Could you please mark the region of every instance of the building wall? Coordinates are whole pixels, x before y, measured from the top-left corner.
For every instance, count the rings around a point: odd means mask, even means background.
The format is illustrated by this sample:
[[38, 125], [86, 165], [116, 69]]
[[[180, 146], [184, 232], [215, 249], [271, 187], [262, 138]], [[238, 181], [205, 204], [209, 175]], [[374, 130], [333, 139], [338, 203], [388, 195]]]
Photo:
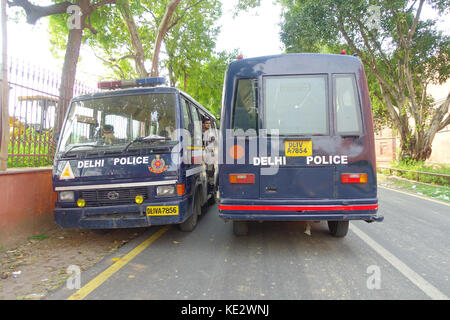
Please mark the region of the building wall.
[[54, 204], [56, 200], [56, 195], [53, 191], [52, 184], [52, 170], [48, 168], [43, 169], [9, 169], [5, 172], [0, 172], [0, 244], [7, 247], [16, 243], [22, 241], [35, 234], [45, 232], [55, 225], [53, 221], [53, 216]]
[[432, 152], [430, 157], [426, 162], [450, 165], [450, 126], [446, 126], [448, 127], [437, 133], [433, 141], [432, 148]]

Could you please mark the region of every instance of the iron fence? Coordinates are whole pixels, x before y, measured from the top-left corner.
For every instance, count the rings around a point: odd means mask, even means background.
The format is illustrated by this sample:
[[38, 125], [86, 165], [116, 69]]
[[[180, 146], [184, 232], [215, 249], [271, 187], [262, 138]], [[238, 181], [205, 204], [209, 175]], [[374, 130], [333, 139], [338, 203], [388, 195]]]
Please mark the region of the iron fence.
[[[54, 137], [54, 130], [58, 120], [59, 109], [63, 108], [61, 114], [64, 114], [70, 101], [60, 101], [59, 95], [61, 84], [61, 74], [17, 59], [11, 58], [8, 62], [9, 104], [9, 114], [10, 138], [8, 152], [8, 167], [31, 167], [52, 165], [56, 144]], [[92, 92], [96, 90], [76, 80], [73, 90], [73, 96]]]

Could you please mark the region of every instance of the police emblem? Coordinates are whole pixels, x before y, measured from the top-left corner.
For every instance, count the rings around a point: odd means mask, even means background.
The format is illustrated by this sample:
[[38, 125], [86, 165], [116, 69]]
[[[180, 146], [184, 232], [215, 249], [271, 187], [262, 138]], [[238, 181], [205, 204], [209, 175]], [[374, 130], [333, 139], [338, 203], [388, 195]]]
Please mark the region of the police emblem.
[[154, 173], [160, 173], [166, 170], [168, 167], [165, 163], [164, 159], [160, 158], [160, 156], [156, 154], [156, 158], [152, 160], [151, 165], [148, 167], [149, 171], [153, 172]]

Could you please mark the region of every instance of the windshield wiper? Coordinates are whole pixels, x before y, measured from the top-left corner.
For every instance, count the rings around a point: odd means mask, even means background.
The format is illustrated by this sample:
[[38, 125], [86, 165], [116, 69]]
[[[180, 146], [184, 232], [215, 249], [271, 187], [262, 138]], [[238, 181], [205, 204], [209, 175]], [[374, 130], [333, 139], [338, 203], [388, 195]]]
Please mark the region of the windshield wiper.
[[161, 137], [157, 136], [159, 137], [138, 137], [128, 143], [122, 151], [122, 153], [126, 152], [130, 146], [136, 143], [149, 142], [162, 141], [166, 141], [171, 139], [165, 137]]
[[102, 146], [94, 145], [73, 145], [73, 146], [68, 149], [68, 150], [63, 153], [63, 156], [66, 156], [68, 153], [69, 152], [74, 149], [81, 147], [90, 147], [97, 148]]

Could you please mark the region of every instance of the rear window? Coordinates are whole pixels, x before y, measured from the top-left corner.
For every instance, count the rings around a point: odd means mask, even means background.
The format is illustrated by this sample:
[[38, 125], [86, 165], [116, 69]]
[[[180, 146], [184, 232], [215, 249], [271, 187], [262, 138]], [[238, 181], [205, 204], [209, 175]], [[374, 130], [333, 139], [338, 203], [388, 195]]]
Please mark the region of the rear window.
[[333, 75], [334, 97], [335, 119], [336, 132], [341, 135], [350, 134], [361, 134], [361, 110], [356, 88], [356, 82], [354, 76], [350, 74], [346, 75]]
[[233, 130], [243, 130], [244, 132], [250, 129], [254, 130], [253, 133], [256, 133], [257, 129], [258, 114], [257, 113], [257, 83], [255, 79], [239, 79], [237, 82], [236, 96], [235, 96], [232, 120], [232, 126]]
[[328, 135], [327, 88], [327, 79], [326, 75], [302, 75], [300, 76], [278, 76], [264, 77], [264, 109], [265, 127], [268, 131], [278, 129], [280, 135]]

